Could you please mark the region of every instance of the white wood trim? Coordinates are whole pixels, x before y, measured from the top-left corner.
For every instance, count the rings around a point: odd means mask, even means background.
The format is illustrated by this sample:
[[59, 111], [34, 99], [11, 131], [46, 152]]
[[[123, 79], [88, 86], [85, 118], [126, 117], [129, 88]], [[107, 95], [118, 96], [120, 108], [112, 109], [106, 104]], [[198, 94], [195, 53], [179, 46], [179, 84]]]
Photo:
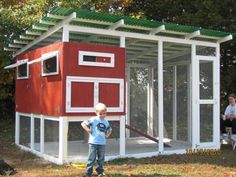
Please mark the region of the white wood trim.
[[34, 25], [32, 25], [32, 28], [37, 30], [46, 31], [50, 29], [46, 27], [41, 27]]
[[228, 36], [222, 38], [217, 41], [218, 43], [222, 43], [233, 39], [233, 36], [232, 35], [228, 35]]
[[39, 23], [49, 25], [56, 25], [56, 23], [54, 22], [47, 21], [40, 19]]
[[190, 39], [195, 37], [200, 36], [200, 30], [198, 30], [185, 36], [185, 39]]
[[69, 30], [67, 25], [63, 25], [62, 36], [62, 41], [65, 42], [69, 42]]
[[31, 131], [30, 138], [30, 145], [31, 149], [34, 149], [35, 133], [34, 132], [34, 116], [31, 112], [31, 117], [30, 121], [31, 119], [30, 128], [30, 133]]
[[162, 25], [156, 28], [151, 30], [149, 34], [154, 35], [161, 32], [165, 30], [165, 25]]
[[59, 161], [62, 165], [65, 161], [67, 161], [68, 152], [67, 151], [68, 141], [67, 137], [68, 129], [68, 122], [67, 117], [60, 117], [59, 120], [60, 118], [59, 125]]
[[148, 67], [148, 76], [147, 93], [147, 131], [149, 135], [153, 136], [154, 131], [153, 130], [153, 118], [154, 120], [153, 115], [153, 95], [154, 97], [153, 92], [153, 69], [152, 67]]
[[43, 33], [39, 32], [35, 32], [26, 30], [28, 31], [25, 32], [27, 36], [28, 35], [39, 36]]
[[214, 142], [216, 142], [216, 146], [219, 150], [221, 145], [220, 140], [220, 122], [218, 118], [220, 117], [220, 84], [220, 44], [218, 44], [216, 48], [216, 55], [215, 68], [214, 66], [215, 72], [214, 70], [215, 78], [214, 91], [214, 95], [216, 102], [214, 113], [215, 113], [214, 118]]
[[[115, 67], [115, 57], [114, 53], [97, 52], [87, 51], [83, 51], [79, 50], [78, 59], [78, 65], [92, 66], [103, 67]], [[94, 62], [84, 61], [83, 59], [85, 55], [99, 57], [109, 57], [111, 59], [110, 63], [100, 62]]]
[[41, 115], [40, 124], [40, 153], [44, 154], [44, 139], [45, 125], [44, 117], [45, 116]]
[[[217, 137], [219, 140], [219, 135], [217, 135], [217, 131], [216, 129], [218, 125], [219, 127], [219, 119], [220, 115], [219, 110], [219, 106], [217, 100], [219, 100], [219, 79], [217, 75], [218, 72], [219, 74], [219, 69], [216, 65], [217, 60], [219, 60], [219, 57], [203, 56], [196, 56], [196, 77], [197, 87], [196, 87], [198, 91], [197, 94], [197, 103], [198, 111], [197, 124], [197, 131], [198, 135], [197, 144], [196, 148], [201, 148], [212, 147], [217, 146]], [[212, 62], [213, 72], [213, 88], [214, 86], [213, 93], [213, 98], [211, 99], [201, 99], [200, 96], [199, 78], [200, 66], [200, 61], [206, 61]], [[200, 142], [200, 105], [204, 105], [202, 104], [209, 104], [213, 106], [213, 130], [213, 137], [212, 142]]]
[[14, 40], [14, 43], [17, 44], [28, 44], [30, 42], [26, 41]]
[[[129, 65], [126, 65], [126, 124], [130, 125], [130, 69]], [[130, 137], [130, 130], [128, 129], [126, 129], [126, 137]]]
[[20, 117], [19, 119], [19, 113], [17, 112], [15, 112], [15, 144], [19, 145], [20, 135], [20, 119], [19, 121]]
[[191, 125], [192, 129], [192, 149], [195, 149], [197, 144], [198, 135], [199, 135], [197, 126], [199, 126], [199, 123], [197, 118], [199, 115], [199, 107], [197, 104], [198, 92], [197, 87], [198, 83], [196, 79], [197, 79], [196, 73], [198, 69], [195, 67], [197, 67], [196, 58], [196, 44], [192, 44], [191, 49], [191, 85], [191, 91], [192, 89], [191, 96], [191, 103], [192, 121]]
[[4, 47], [4, 51], [13, 51], [14, 52], [18, 50], [16, 49], [10, 48]]
[[[17, 70], [16, 74], [17, 76], [17, 80], [25, 79], [29, 79], [29, 70], [28, 59], [23, 59], [25, 60], [18, 60], [17, 63]], [[25, 64], [27, 65], [26, 69], [27, 75], [22, 77], [23, 76], [20, 77], [18, 72], [18, 68], [21, 64], [22, 65]]]
[[33, 40], [36, 38], [31, 36], [20, 35], [19, 37], [20, 39]]
[[173, 66], [173, 140], [176, 141], [177, 139], [177, 66], [175, 66], [177, 65]]
[[[79, 122], [90, 119], [92, 117], [90, 116], [68, 116], [68, 122]], [[106, 120], [111, 121], [120, 121], [120, 116], [119, 115], [115, 116], [111, 115], [108, 114], [106, 118]], [[96, 116], [95, 113], [94, 116]]]
[[118, 21], [117, 22], [112, 24], [112, 25], [107, 28], [110, 30], [114, 30], [124, 25], [124, 19], [122, 19]]
[[[41, 59], [41, 75], [44, 76], [58, 75], [59, 73], [59, 51], [55, 51], [53, 52], [42, 54]], [[56, 72], [44, 73], [44, 61], [49, 60], [53, 57], [56, 57]]]
[[[124, 110], [124, 79], [113, 78], [109, 78], [91, 77], [81, 77], [71, 76], [67, 76], [66, 87], [66, 112], [70, 113], [87, 112], [95, 112], [95, 105], [97, 104], [99, 97], [98, 92], [99, 94], [98, 88], [99, 90], [99, 83], [110, 83], [110, 84], [114, 83], [119, 84], [120, 95], [119, 98], [119, 107], [107, 107], [107, 111], [110, 112], [123, 112]], [[93, 107], [71, 107], [71, 86], [72, 82], [87, 82], [94, 83], [94, 103]]]
[[124, 36], [120, 36], [120, 47], [122, 48], [126, 48], [126, 38]]
[[163, 153], [164, 147], [163, 143], [164, 133], [163, 110], [163, 41], [159, 40], [161, 41], [158, 41], [158, 56], [157, 60], [158, 64], [158, 98], [158, 113], [159, 137], [159, 143], [158, 145], [160, 154], [162, 151]]
[[[51, 35], [63, 27], [63, 25], [69, 23], [72, 19], [76, 18], [76, 12], [73, 12], [72, 14], [68, 16], [56, 25], [48, 30], [48, 31], [44, 33], [40, 36], [35, 39], [35, 40], [31, 42], [27, 45], [22, 48], [13, 55], [13, 57], [14, 57], [24, 52], [28, 49], [35, 45], [41, 41], [45, 39], [49, 36]], [[27, 35], [27, 30], [26, 33]]]
[[212, 47], [216, 47], [217, 44], [214, 42], [198, 41], [194, 40], [183, 39], [179, 39], [171, 37], [157, 36], [146, 34], [140, 34], [136, 33], [119, 31], [115, 31], [103, 29], [98, 29], [94, 30], [94, 28], [88, 27], [77, 26], [73, 25], [69, 25], [69, 30], [71, 31], [85, 33], [89, 33], [87, 32], [94, 34], [108, 35], [113, 36], [123, 36], [128, 38], [132, 38], [141, 40], [141, 39], [154, 41], [158, 41], [160, 40], [164, 42], [168, 42], [186, 44], [195, 44]]
[[187, 64], [187, 90], [188, 88], [187, 95], [187, 107], [188, 111], [187, 109], [188, 125], [188, 142], [191, 143], [192, 141], [192, 113], [191, 108], [192, 108], [191, 104], [192, 106], [192, 100], [191, 102], [192, 98], [191, 96], [192, 94], [192, 90], [191, 75], [191, 64], [189, 64], [191, 63]]
[[125, 126], [126, 120], [125, 121], [125, 116], [120, 116], [120, 156], [125, 156], [125, 145], [126, 147], [125, 142], [126, 144], [125, 137], [125, 130], [126, 130]]

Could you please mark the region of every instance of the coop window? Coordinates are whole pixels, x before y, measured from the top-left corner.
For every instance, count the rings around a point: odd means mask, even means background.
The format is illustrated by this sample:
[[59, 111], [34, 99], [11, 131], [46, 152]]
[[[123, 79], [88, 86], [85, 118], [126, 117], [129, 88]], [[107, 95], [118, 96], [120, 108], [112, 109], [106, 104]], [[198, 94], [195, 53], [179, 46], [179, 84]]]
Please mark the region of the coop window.
[[58, 52], [56, 51], [57, 52], [53, 52], [45, 54], [42, 55], [42, 74], [43, 76], [56, 75], [59, 73], [59, 69], [58, 56]]
[[83, 51], [79, 51], [79, 65], [91, 66], [106, 67], [114, 67], [115, 58], [113, 53], [105, 53], [99, 52]]
[[22, 61], [18, 61], [17, 72], [17, 79], [27, 79], [29, 74], [28, 74], [29, 72], [28, 65], [27, 61], [29, 60], [20, 60]]

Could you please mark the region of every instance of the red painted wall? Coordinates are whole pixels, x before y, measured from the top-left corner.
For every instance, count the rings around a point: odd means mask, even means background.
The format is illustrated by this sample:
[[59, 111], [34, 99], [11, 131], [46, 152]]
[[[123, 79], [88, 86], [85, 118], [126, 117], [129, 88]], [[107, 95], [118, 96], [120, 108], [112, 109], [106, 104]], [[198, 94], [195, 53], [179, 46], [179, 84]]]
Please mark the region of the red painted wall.
[[[118, 78], [125, 79], [125, 49], [116, 47], [102, 46], [72, 42], [66, 43], [61, 42], [33, 50], [20, 55], [16, 57], [17, 60], [28, 59], [31, 61], [40, 58], [42, 54], [49, 53], [55, 51], [59, 51], [59, 74], [51, 76], [41, 76], [41, 62], [37, 62], [29, 65], [29, 79], [16, 80], [16, 111], [26, 113], [42, 114], [52, 116], [64, 116], [93, 115], [95, 113], [66, 113], [65, 109], [66, 87], [66, 76], [98, 77], [111, 78]], [[98, 52], [115, 53], [115, 68], [108, 67], [82, 66], [78, 65], [78, 54], [79, 50]], [[93, 100], [93, 84], [83, 84], [83, 87], [73, 84], [72, 89], [73, 94], [72, 102], [72, 106], [77, 106], [90, 107]], [[112, 107], [116, 106], [119, 102], [119, 90], [117, 84], [101, 84], [99, 87], [100, 91], [99, 100]], [[108, 113], [111, 115], [123, 115], [126, 111], [118, 113]], [[84, 94], [87, 92], [91, 94]]]
[[[62, 115], [62, 79], [61, 81], [62, 75], [62, 59], [63, 59], [62, 55], [59, 55], [59, 75], [51, 76], [47, 76], [45, 77], [41, 76], [41, 62], [37, 62], [29, 65], [29, 79], [24, 79], [16, 80], [16, 111], [19, 112], [27, 113], [42, 114], [54, 116], [58, 116]], [[28, 59], [31, 61], [40, 58], [42, 54], [49, 53], [49, 52], [58, 51], [62, 54], [63, 48], [63, 43], [57, 43], [41, 48], [27, 52], [16, 57], [17, 60]]]
[[[64, 43], [64, 57], [63, 61], [64, 69], [63, 78], [65, 84], [66, 81], [66, 76], [73, 76], [92, 77], [113, 78], [117, 78], [124, 79], [124, 88], [125, 86], [125, 49], [123, 48], [97, 45], [73, 42]], [[104, 67], [88, 66], [78, 65], [78, 56], [79, 50], [95, 52], [114, 53], [115, 55], [115, 67]], [[103, 91], [99, 93], [99, 101], [104, 102], [107, 106], [114, 107], [118, 106], [117, 104], [119, 101], [119, 89], [117, 89], [117, 84], [101, 84], [99, 89]], [[84, 100], [81, 104], [86, 107], [86, 106], [91, 105], [91, 97], [93, 97], [92, 91], [88, 83], [89, 89], [85, 88], [81, 90], [76, 90], [72, 88], [72, 92], [77, 94], [72, 95], [72, 103], [80, 102], [79, 99]], [[63, 111], [64, 115], [72, 116], [81, 115], [94, 115], [94, 113], [66, 113], [65, 106]], [[108, 113], [108, 115], [125, 115], [125, 103], [124, 105], [124, 112], [120, 112]], [[63, 100], [67, 99], [66, 98], [66, 84], [63, 85]], [[88, 100], [82, 98], [86, 96]], [[78, 95], [79, 93], [80, 91], [81, 95]], [[125, 94], [125, 87], [124, 92]], [[62, 102], [65, 103], [65, 101]], [[124, 100], [125, 102], [125, 97]]]

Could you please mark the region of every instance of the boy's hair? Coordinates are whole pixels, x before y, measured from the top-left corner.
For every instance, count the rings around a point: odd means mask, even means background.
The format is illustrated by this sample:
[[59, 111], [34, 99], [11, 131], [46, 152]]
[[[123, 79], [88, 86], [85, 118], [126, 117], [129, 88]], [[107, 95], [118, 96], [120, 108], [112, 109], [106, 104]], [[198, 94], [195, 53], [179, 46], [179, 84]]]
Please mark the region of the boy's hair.
[[97, 113], [98, 110], [99, 111], [106, 111], [107, 109], [106, 105], [102, 103], [97, 103], [99, 104], [96, 104], [95, 108]]
[[233, 93], [232, 93], [228, 95], [228, 98], [231, 97], [235, 99], [236, 97], [236, 95]]

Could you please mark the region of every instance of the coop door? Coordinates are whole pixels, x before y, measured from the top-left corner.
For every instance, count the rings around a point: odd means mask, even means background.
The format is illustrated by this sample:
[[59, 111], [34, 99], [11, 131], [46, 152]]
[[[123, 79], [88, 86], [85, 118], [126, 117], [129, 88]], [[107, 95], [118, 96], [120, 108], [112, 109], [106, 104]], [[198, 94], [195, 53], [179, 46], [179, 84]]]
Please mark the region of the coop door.
[[196, 56], [196, 75], [194, 75], [196, 84], [196, 88], [197, 92], [193, 94], [196, 96], [196, 105], [195, 112], [197, 116], [195, 120], [196, 124], [195, 125], [197, 129], [195, 133], [197, 141], [195, 146], [196, 148], [215, 147], [217, 142], [217, 133], [219, 117], [218, 113], [219, 105], [218, 98], [219, 88], [219, 84], [217, 81], [217, 68], [216, 64], [217, 58], [210, 56]]
[[124, 112], [124, 79], [110, 78], [87, 77], [75, 77], [67, 76], [66, 99], [66, 112], [75, 113], [91, 113], [95, 112], [95, 105], [100, 102], [106, 104], [108, 112]]

